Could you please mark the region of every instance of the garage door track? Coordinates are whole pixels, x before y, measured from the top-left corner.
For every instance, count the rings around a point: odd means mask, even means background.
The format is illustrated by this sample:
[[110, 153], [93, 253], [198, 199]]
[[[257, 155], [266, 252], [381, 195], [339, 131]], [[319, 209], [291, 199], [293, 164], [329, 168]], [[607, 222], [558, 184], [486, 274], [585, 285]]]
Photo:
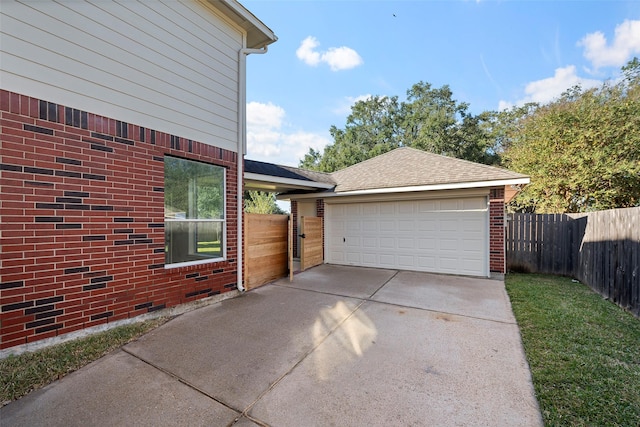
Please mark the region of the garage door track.
[[2, 425], [88, 426], [93, 425], [322, 426], [399, 425], [458, 426], [542, 426], [517, 326], [502, 281], [389, 270], [323, 265], [297, 275], [292, 283], [284, 279], [234, 298], [181, 315], [125, 347], [52, 384], [0, 409]]

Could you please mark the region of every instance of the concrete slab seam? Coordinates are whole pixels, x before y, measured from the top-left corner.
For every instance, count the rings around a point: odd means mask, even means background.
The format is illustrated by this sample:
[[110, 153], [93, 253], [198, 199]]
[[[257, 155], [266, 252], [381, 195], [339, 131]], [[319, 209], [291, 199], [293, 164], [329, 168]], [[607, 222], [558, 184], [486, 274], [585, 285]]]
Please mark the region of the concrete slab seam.
[[512, 322], [494, 319], [480, 317], [467, 315], [451, 312], [414, 306], [376, 300], [372, 299], [378, 291], [384, 287], [396, 275], [394, 275], [379, 288], [369, 297], [360, 297], [349, 295], [339, 294], [334, 292], [318, 291], [320, 290], [302, 288], [275, 283], [271, 283], [263, 286], [274, 286], [302, 291], [334, 296], [359, 300], [363, 302], [369, 302], [395, 306], [404, 308], [408, 308], [436, 313], [440, 313], [458, 316], [464, 318], [486, 321], [510, 325], [517, 325], [517, 322]]
[[365, 302], [369, 302], [400, 307], [407, 308], [435, 313], [440, 313], [445, 314], [471, 319], [491, 322], [509, 325], [516, 325], [517, 327], [517, 322], [513, 322], [495, 319], [480, 317], [476, 316], [464, 315], [457, 313], [440, 310], [426, 308], [396, 303], [381, 301], [368, 298], [363, 300]]
[[194, 385], [184, 379], [173, 373], [163, 368], [128, 350], [123, 347], [121, 350], [131, 356], [154, 368], [159, 371], [164, 373], [175, 379], [179, 382], [199, 393], [224, 406], [238, 414], [238, 420], [242, 415], [242, 411], [237, 409], [216, 397], [211, 395], [205, 391]]
[[394, 278], [399, 274], [399, 270], [395, 270], [394, 274], [379, 287], [368, 297], [369, 299], [375, 296], [376, 293], [378, 292], [385, 286]]
[[268, 283], [262, 286], [269, 286], [271, 285], [285, 288], [318, 293], [320, 294], [336, 296], [347, 298], [363, 300], [367, 300], [375, 295], [379, 291], [396, 276], [399, 272], [399, 270], [395, 270], [395, 273], [387, 280], [383, 283], [368, 297], [361, 297], [350, 295], [345, 295], [333, 292], [321, 291], [313, 289], [305, 289], [290, 285], [278, 283], [277, 281]]
[[253, 420], [248, 413], [259, 401], [282, 381], [286, 377], [291, 373], [306, 359], [331, 336], [349, 319], [355, 314], [366, 301], [367, 300], [361, 300], [355, 308], [340, 322], [335, 325], [324, 338], [308, 351], [282, 375], [278, 378], [250, 404], [247, 407], [241, 414]]

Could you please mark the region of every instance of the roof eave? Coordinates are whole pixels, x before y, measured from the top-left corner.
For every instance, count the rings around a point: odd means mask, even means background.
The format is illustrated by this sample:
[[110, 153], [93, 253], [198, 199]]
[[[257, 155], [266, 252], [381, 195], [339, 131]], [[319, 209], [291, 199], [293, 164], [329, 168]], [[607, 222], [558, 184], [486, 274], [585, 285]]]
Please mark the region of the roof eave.
[[311, 193], [303, 195], [299, 195], [295, 198], [309, 198], [321, 196], [323, 198], [344, 197], [351, 196], [368, 195], [411, 192], [441, 191], [445, 190], [468, 189], [476, 188], [497, 187], [512, 185], [527, 185], [530, 181], [530, 177], [516, 178], [495, 180], [471, 182], [451, 183], [416, 186], [396, 187], [370, 189], [333, 192], [315, 193]]
[[277, 37], [272, 30], [261, 21], [247, 9], [235, 0], [209, 0], [213, 5], [219, 9], [228, 17], [247, 32], [247, 47], [259, 49], [277, 41]]
[[244, 179], [245, 183], [255, 182], [256, 183], [272, 184], [277, 188], [293, 190], [294, 189], [311, 190], [330, 189], [334, 187], [333, 185], [307, 180], [303, 180], [265, 175], [254, 173], [244, 173]]

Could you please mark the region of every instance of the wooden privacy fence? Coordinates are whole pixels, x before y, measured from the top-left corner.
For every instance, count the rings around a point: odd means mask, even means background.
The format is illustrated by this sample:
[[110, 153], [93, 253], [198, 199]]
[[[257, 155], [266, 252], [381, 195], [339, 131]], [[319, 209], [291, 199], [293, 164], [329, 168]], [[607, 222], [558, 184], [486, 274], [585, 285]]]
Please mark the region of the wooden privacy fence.
[[509, 214], [506, 237], [507, 267], [508, 271], [521, 271], [563, 275], [573, 277], [588, 285], [597, 292], [631, 312], [636, 316], [640, 316], [640, 207], [577, 214]]
[[288, 215], [249, 214], [245, 212], [244, 216], [245, 236], [244, 240], [245, 262], [245, 288], [248, 290], [287, 275], [288, 269]]

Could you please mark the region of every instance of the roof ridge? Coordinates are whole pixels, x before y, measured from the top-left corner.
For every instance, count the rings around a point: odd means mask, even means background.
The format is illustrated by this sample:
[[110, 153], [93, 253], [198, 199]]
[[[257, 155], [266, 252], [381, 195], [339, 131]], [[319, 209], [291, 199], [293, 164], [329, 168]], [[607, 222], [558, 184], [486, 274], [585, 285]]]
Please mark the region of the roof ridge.
[[325, 175], [329, 175], [332, 173], [330, 173], [308, 169], [285, 165], [262, 161], [250, 159], [245, 158], [245, 161], [248, 161], [256, 163], [281, 167], [287, 169], [291, 170], [290, 169], [306, 171]]
[[403, 147], [397, 147], [391, 150], [386, 152], [367, 159], [361, 162], [351, 165], [347, 167], [330, 173], [330, 175], [333, 175], [339, 172], [346, 171], [357, 166], [359, 166], [369, 162], [375, 159], [378, 159], [391, 153], [404, 148], [410, 148], [412, 147], [407, 147], [401, 146]]
[[413, 147], [408, 147], [404, 146], [397, 149], [404, 148], [434, 156], [442, 157], [446, 159], [455, 160], [468, 163], [476, 167], [481, 167], [489, 169], [497, 169], [503, 171], [512, 172], [510, 173], [520, 174], [507, 168], [501, 166], [489, 165], [472, 161], [470, 160], [439, 154], [423, 150], [417, 149]]
[[295, 167], [284, 165], [279, 165], [285, 168], [298, 170], [310, 172], [314, 173], [321, 174], [329, 176], [332, 174], [330, 173], [321, 171], [317, 171], [312, 169], [307, 169], [303, 168]]

